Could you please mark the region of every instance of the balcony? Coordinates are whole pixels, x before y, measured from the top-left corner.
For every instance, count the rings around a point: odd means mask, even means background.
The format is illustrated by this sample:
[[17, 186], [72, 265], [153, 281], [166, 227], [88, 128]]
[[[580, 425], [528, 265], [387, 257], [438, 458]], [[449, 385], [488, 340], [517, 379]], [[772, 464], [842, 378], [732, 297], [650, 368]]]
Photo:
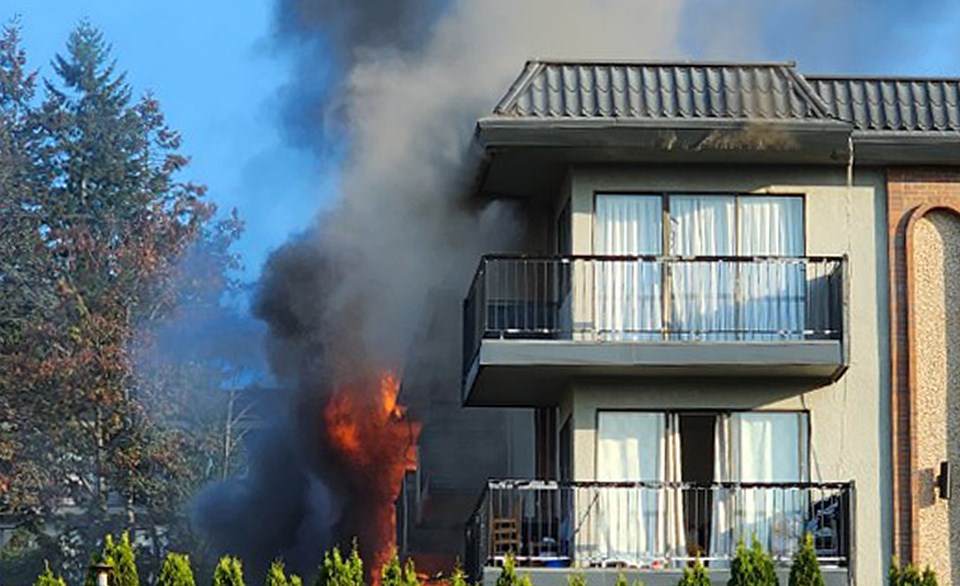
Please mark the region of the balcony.
[[847, 362], [844, 341], [846, 314], [844, 278], [845, 257], [740, 257], [580, 256], [542, 257], [490, 255], [482, 258], [463, 306], [463, 401], [469, 405], [537, 406], [555, 402], [554, 390], [571, 376], [751, 376], [831, 379], [841, 375]]
[[560, 583], [571, 567], [596, 572], [613, 567], [649, 584], [677, 583], [681, 569], [698, 556], [710, 569], [715, 583], [722, 583], [739, 541], [756, 538], [784, 572], [805, 533], [810, 533], [828, 584], [846, 584], [853, 548], [852, 508], [854, 504], [853, 483], [720, 483], [704, 484], [641, 482], [570, 482], [501, 480], [489, 482], [467, 526], [466, 567], [477, 582], [492, 583], [508, 553], [532, 575], [535, 583]]

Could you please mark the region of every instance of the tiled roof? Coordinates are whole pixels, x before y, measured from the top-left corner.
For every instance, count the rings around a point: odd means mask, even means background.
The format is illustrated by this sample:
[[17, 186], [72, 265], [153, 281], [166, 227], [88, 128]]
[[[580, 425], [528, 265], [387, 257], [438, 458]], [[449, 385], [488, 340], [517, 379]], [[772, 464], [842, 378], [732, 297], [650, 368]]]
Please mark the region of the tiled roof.
[[960, 132], [960, 79], [858, 78], [831, 77], [827, 78], [809, 77], [808, 81], [823, 99], [833, 116], [841, 120], [853, 123], [858, 130], [871, 131], [932, 132]]
[[821, 120], [829, 117], [826, 107], [789, 63], [762, 64], [582, 62], [555, 62], [533, 61], [527, 63], [524, 71], [496, 108], [495, 115], [510, 117], [563, 118], [604, 118], [697, 119]]
[[869, 78], [801, 76], [792, 63], [742, 63], [529, 61], [521, 74], [494, 110], [495, 118], [552, 120], [591, 119], [677, 120], [706, 121], [741, 120], [800, 122], [808, 121], [846, 122], [862, 132], [960, 133], [960, 79]]

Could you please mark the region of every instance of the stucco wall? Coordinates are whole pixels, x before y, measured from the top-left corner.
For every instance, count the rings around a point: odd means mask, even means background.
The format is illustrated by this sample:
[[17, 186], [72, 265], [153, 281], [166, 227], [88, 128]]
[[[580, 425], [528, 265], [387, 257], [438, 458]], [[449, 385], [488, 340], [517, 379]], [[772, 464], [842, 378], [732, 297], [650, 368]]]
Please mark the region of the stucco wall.
[[836, 383], [818, 387], [785, 380], [751, 380], [682, 382], [666, 379], [639, 382], [575, 381], [560, 407], [574, 416], [574, 474], [577, 479], [593, 478], [596, 409], [625, 408], [808, 409], [811, 423], [811, 480], [856, 481], [855, 545], [856, 581], [860, 584], [882, 584], [890, 554], [892, 509], [889, 440], [889, 349], [885, 196], [885, 178], [880, 171], [858, 170], [852, 190], [847, 188], [845, 168], [656, 166], [647, 168], [595, 167], [575, 168], [570, 175], [574, 254], [592, 253], [594, 193], [607, 191], [650, 192], [800, 194], [805, 196], [806, 255], [849, 255], [849, 371]]
[[[949, 460], [957, 470], [960, 463], [960, 402], [953, 396], [960, 385], [960, 255], [960, 219], [952, 212], [935, 210], [919, 218], [914, 226], [911, 264], [914, 282], [914, 293], [912, 310], [915, 346], [916, 414], [916, 446], [918, 525], [917, 545], [920, 562], [931, 566], [938, 573], [944, 586], [958, 582], [952, 577], [953, 568], [960, 560], [960, 502], [937, 499], [935, 479], [940, 462]], [[957, 485], [960, 478], [954, 478], [954, 490], [960, 489]]]

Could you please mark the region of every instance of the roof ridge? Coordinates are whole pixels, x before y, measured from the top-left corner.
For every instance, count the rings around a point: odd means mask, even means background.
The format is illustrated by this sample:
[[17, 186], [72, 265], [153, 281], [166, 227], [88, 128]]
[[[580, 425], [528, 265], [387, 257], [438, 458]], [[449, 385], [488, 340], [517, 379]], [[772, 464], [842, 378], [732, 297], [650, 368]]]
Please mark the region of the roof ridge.
[[811, 81], [873, 81], [877, 82], [881, 81], [900, 82], [953, 82], [960, 83], [960, 76], [953, 77], [947, 76], [896, 76], [874, 75], [854, 75], [832, 74], [804, 74], [803, 76]]
[[669, 66], [700, 67], [783, 67], [796, 68], [796, 61], [759, 60], [755, 61], [743, 61], [699, 59], [643, 59], [621, 58], [533, 58], [525, 62], [547, 65], [606, 65], [629, 66], [650, 66], [654, 67]]

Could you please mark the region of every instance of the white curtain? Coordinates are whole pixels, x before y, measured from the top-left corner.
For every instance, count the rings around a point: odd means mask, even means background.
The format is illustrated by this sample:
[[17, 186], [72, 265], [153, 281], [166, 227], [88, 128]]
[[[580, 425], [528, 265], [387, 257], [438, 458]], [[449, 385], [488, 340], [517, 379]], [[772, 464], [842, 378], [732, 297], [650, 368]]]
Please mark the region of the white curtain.
[[[602, 338], [620, 340], [640, 340], [659, 339], [662, 325], [661, 276], [660, 265], [656, 261], [613, 260], [594, 262], [594, 312], [596, 333]], [[662, 251], [662, 201], [659, 196], [600, 194], [596, 196], [594, 251], [596, 255], [659, 255]]]
[[[665, 478], [666, 423], [664, 414], [629, 412], [601, 412], [598, 417], [597, 476], [599, 481], [645, 481], [662, 482]], [[598, 561], [609, 563], [620, 562], [635, 566], [649, 565], [657, 555], [658, 531], [662, 526], [659, 513], [661, 505], [657, 489], [624, 487], [601, 489], [597, 496], [597, 505], [593, 514], [597, 516]]]
[[[701, 262], [681, 260], [672, 266], [671, 291], [671, 330], [678, 331], [676, 338], [686, 340], [714, 340], [735, 339], [736, 325], [736, 265], [720, 262]], [[736, 254], [735, 218], [736, 198], [732, 196], [684, 196], [670, 196], [669, 202], [671, 225], [671, 254], [677, 256], [732, 256]]]
[[[803, 337], [805, 318], [805, 266], [801, 262], [787, 259], [744, 264], [741, 269], [740, 286], [742, 301], [740, 308], [741, 329], [745, 334], [745, 338], [758, 340], [799, 339]], [[803, 200], [799, 197], [775, 196], [747, 196], [739, 199], [738, 246], [739, 254], [745, 256], [799, 257], [804, 254]]]
[[[807, 477], [807, 429], [805, 413], [780, 413], [750, 412], [733, 414], [730, 420], [732, 467], [734, 478], [737, 482], [788, 483], [803, 482]], [[795, 488], [754, 488], [742, 490], [737, 499], [737, 524], [741, 538], [748, 543], [754, 536], [776, 558], [788, 559], [793, 553], [802, 536], [807, 505], [805, 492]]]
[[664, 525], [661, 531], [663, 545], [662, 549], [667, 559], [687, 556], [683, 496], [683, 492], [679, 485], [682, 480], [682, 464], [680, 414], [676, 413], [668, 414], [665, 447], [665, 479], [668, 484], [661, 494], [661, 509], [666, 513], [660, 516]]
[[[731, 525], [733, 518], [735, 491], [727, 488], [717, 488], [713, 494], [713, 511], [711, 525], [708, 558], [722, 558], [730, 554], [735, 550], [737, 538], [734, 534]], [[730, 439], [730, 422], [729, 415], [721, 414], [716, 417], [714, 436], [714, 482], [732, 482], [732, 473]], [[723, 567], [727, 565], [724, 560], [713, 559], [710, 567]]]

